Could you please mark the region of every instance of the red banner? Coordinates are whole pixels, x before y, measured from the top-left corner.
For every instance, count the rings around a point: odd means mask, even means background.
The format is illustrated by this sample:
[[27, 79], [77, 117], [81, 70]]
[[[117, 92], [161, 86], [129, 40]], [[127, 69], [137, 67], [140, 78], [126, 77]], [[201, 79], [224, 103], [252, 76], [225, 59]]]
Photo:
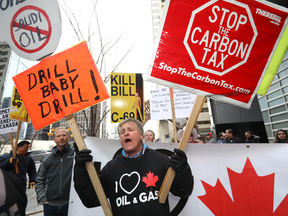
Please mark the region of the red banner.
[[43, 60], [37, 65], [14, 77], [12, 77], [29, 114], [29, 115], [36, 131], [52, 123], [61, 119], [66, 116], [86, 108], [109, 98], [109, 95], [99, 73], [88, 48], [86, 42], [83, 42], [67, 50]]
[[169, 0], [163, 13], [164, 19], [162, 33], [159, 39], [158, 47], [155, 49], [153, 61], [147, 77], [147, 80], [196, 94], [209, 97], [243, 107], [249, 108], [260, 84], [279, 41], [287, 24], [288, 9], [263, 1], [246, 0], [234, 1], [214, 0], [210, 1], [204, 0], [195, 1], [185, 0]]

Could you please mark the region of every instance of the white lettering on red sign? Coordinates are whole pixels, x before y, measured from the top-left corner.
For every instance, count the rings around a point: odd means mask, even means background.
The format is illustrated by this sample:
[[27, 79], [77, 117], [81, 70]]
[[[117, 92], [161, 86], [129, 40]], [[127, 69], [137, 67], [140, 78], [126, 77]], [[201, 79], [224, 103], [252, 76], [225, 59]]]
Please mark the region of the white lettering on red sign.
[[257, 35], [257, 31], [250, 11], [247, 5], [237, 2], [232, 3], [223, 1], [214, 0], [193, 11], [191, 17], [184, 40], [184, 44], [196, 68], [204, 70], [215, 74], [222, 75], [232, 70], [246, 62], [251, 50]]

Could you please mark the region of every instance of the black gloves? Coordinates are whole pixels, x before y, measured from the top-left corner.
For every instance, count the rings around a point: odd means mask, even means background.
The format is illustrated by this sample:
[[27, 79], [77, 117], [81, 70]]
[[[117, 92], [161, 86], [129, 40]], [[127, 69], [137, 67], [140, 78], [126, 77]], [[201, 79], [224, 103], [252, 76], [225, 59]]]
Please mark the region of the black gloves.
[[170, 166], [176, 171], [181, 172], [186, 167], [187, 163], [187, 158], [185, 152], [182, 151], [182, 150], [175, 148], [174, 150], [175, 154], [172, 155], [170, 160], [169, 165]]
[[92, 161], [93, 157], [90, 155], [91, 151], [92, 150], [86, 149], [84, 149], [80, 151], [76, 154], [75, 158], [76, 164], [74, 165], [79, 166], [85, 166], [85, 162], [89, 162]]

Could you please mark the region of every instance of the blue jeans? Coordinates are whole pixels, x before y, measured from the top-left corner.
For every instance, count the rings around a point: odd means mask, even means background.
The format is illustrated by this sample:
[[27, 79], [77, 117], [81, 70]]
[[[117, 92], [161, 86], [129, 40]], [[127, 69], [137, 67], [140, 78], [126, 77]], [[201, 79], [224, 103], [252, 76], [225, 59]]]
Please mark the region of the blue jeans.
[[44, 211], [44, 216], [67, 216], [68, 214], [68, 203], [64, 205], [60, 206], [52, 206], [48, 204], [50, 203], [43, 205]]

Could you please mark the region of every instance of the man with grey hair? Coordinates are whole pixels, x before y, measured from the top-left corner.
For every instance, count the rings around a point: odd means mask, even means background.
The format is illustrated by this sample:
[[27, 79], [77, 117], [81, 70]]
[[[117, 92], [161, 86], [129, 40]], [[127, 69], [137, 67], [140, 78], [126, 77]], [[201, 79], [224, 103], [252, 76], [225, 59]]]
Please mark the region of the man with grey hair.
[[[168, 199], [164, 204], [160, 204], [158, 198], [158, 193], [167, 171], [170, 165], [176, 171], [176, 175], [171, 187], [170, 192], [176, 196], [187, 197], [192, 193], [194, 183], [192, 173], [185, 153], [178, 149], [174, 149], [175, 153], [170, 158], [162, 153], [152, 150], [142, 143], [143, 137], [143, 129], [142, 125], [138, 120], [132, 119], [127, 119], [118, 124], [118, 131], [123, 149], [121, 154], [118, 155], [106, 164], [99, 174], [99, 177], [106, 195], [109, 199], [112, 210], [114, 216], [127, 215], [141, 215], [145, 216], [150, 215], [169, 215], [169, 208]], [[100, 204], [97, 196], [93, 187], [85, 166], [85, 162], [92, 161], [91, 151], [86, 149], [77, 153], [75, 157], [74, 178], [74, 187], [84, 205], [89, 208], [99, 206]]]
[[37, 195], [37, 201], [43, 205], [44, 212], [44, 216], [64, 216], [68, 215], [68, 204], [69, 200], [71, 179], [73, 162], [74, 154], [74, 149], [68, 142], [70, 137], [67, 129], [63, 127], [59, 127], [54, 130], [53, 139], [56, 145], [52, 150], [51, 154], [45, 156], [40, 166], [35, 186]]

